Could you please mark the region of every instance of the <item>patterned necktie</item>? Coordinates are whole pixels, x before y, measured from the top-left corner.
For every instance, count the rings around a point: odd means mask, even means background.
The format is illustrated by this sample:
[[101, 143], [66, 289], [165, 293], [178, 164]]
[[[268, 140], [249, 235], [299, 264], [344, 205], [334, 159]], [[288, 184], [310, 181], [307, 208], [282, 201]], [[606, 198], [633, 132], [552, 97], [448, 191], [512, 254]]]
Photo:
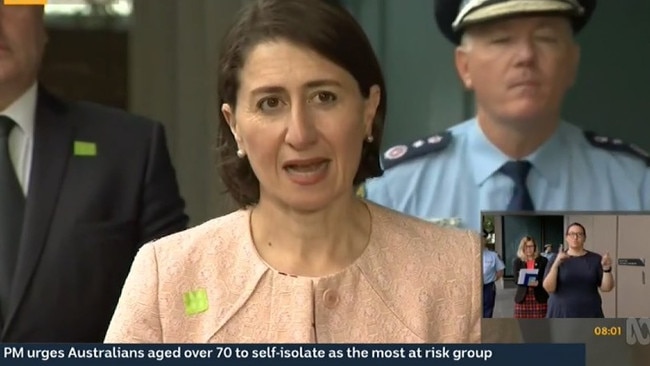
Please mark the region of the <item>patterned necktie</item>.
[[10, 292], [14, 274], [21, 234], [25, 202], [25, 198], [10, 157], [8, 139], [10, 131], [16, 125], [14, 121], [5, 116], [0, 116], [0, 240], [0, 319], [6, 319]]
[[515, 184], [513, 194], [507, 208], [508, 211], [534, 211], [534, 206], [526, 182], [528, 174], [532, 165], [529, 161], [513, 161], [505, 163], [500, 169], [500, 172], [512, 179]]

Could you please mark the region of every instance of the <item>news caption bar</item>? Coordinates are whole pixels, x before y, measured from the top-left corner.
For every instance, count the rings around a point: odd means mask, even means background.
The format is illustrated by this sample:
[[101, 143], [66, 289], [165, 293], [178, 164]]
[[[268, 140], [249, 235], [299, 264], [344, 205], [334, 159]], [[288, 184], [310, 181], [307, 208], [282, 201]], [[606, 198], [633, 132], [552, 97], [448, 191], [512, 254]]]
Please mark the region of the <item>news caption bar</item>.
[[128, 366], [178, 366], [209, 365], [232, 366], [252, 365], [259, 366], [314, 365], [395, 366], [467, 365], [511, 365], [526, 360], [526, 366], [548, 366], [548, 359], [544, 357], [529, 357], [535, 354], [552, 354], [555, 366], [585, 366], [585, 346], [581, 344], [511, 344], [483, 345], [465, 344], [424, 345], [370, 345], [366, 344], [330, 345], [280, 344], [276, 345], [224, 344], [198, 345], [162, 344], [148, 345], [122, 344], [59, 344], [43, 345], [3, 344], [0, 364], [16, 366], [34, 366], [38, 365], [93, 366], [113, 365]]

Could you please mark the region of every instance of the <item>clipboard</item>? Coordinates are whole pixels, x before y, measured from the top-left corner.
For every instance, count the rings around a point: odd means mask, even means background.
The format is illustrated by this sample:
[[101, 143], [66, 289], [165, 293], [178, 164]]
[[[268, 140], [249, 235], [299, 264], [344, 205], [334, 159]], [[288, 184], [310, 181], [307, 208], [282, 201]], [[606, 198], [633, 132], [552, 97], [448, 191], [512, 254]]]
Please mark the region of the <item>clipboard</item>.
[[519, 285], [528, 286], [532, 283], [538, 281], [539, 269], [521, 269], [519, 272], [519, 277], [517, 283]]

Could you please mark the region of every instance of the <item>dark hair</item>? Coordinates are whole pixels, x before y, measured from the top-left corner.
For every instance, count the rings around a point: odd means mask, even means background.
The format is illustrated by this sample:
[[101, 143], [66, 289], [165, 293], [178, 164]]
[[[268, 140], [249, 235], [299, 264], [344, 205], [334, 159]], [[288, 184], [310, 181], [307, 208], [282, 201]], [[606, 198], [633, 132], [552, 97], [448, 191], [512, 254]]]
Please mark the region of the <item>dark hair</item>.
[[585, 237], [586, 237], [586, 230], [583, 225], [577, 222], [574, 222], [567, 226], [566, 235], [568, 235], [570, 227], [577, 226], [581, 228]]
[[[234, 112], [237, 102], [237, 93], [240, 86], [240, 74], [249, 52], [257, 45], [265, 41], [282, 39], [310, 49], [349, 72], [356, 81], [363, 96], [367, 98], [373, 85], [378, 85], [381, 89], [381, 97], [372, 127], [373, 142], [363, 141], [360, 163], [353, 182], [354, 187], [371, 177], [381, 176], [382, 172], [379, 161], [384, 119], [386, 112], [386, 94], [384, 81], [380, 66], [369, 41], [362, 28], [352, 16], [341, 6], [325, 0], [257, 0], [245, 7], [239, 15], [236, 21], [224, 38], [220, 55], [218, 75], [218, 101], [220, 106], [225, 103], [229, 104]], [[236, 156], [237, 144], [222, 113], [220, 113], [217, 141], [219, 152], [221, 176], [227, 190], [238, 204], [243, 207], [258, 203], [260, 192], [259, 182], [253, 171], [247, 158], [240, 158]]]

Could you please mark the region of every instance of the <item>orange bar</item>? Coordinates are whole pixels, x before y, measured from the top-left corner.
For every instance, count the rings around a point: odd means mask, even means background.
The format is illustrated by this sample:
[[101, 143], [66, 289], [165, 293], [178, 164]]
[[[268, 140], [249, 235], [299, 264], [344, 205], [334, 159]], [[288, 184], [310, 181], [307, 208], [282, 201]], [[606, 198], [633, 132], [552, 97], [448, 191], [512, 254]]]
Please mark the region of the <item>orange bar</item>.
[[46, 5], [47, 1], [48, 0], [2, 0], [3, 4], [6, 5]]

